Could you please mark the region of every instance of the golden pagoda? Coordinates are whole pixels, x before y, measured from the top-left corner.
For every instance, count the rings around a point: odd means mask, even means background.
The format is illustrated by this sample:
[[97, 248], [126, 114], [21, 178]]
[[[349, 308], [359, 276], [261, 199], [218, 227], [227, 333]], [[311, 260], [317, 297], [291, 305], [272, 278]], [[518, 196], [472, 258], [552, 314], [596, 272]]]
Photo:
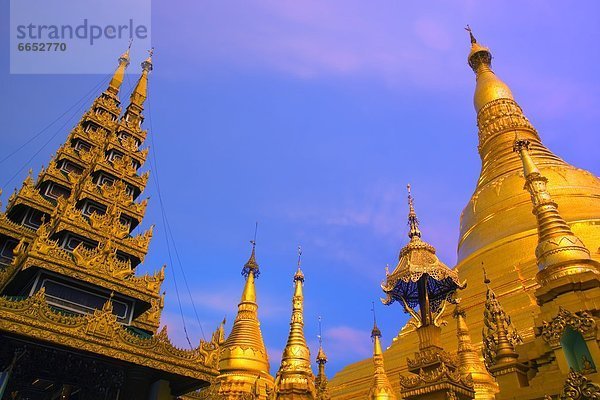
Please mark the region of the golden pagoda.
[[373, 377], [371, 387], [367, 398], [370, 400], [396, 400], [396, 396], [385, 371], [383, 353], [380, 340], [381, 336], [381, 332], [374, 320], [374, 325], [371, 333], [371, 337], [373, 341]]
[[[492, 54], [489, 49], [479, 44], [468, 27], [471, 43], [468, 63], [475, 73], [476, 79], [474, 98], [479, 140], [478, 150], [482, 161], [481, 173], [473, 194], [461, 217], [457, 264], [454, 269], [461, 281], [467, 281], [468, 285], [461, 293], [461, 308], [472, 317], [469, 327], [470, 338], [479, 338], [483, 329], [487, 287], [481, 280], [483, 264], [493, 284], [494, 295], [503, 307], [523, 341], [514, 351], [521, 356], [514, 361], [520, 365], [535, 363], [535, 368], [524, 371], [529, 387], [522, 387], [522, 398], [543, 398], [545, 394], [559, 393], [567, 376], [569, 365], [586, 366], [585, 370], [595, 371], [597, 343], [590, 338], [596, 333], [594, 313], [598, 299], [593, 264], [600, 259], [600, 212], [600, 180], [590, 172], [579, 169], [563, 161], [544, 146], [538, 133], [518, 105], [510, 89], [491, 69]], [[533, 210], [539, 220], [531, 216], [531, 196], [523, 187], [523, 164], [520, 153], [512, 151], [516, 139], [528, 142], [527, 154], [539, 171], [552, 185], [549, 189], [555, 202], [561, 205], [562, 227], [547, 233], [545, 228], [551, 220], [556, 228], [555, 216], [544, 212], [550, 207], [547, 203]], [[369, 360], [364, 360], [346, 367], [330, 380], [332, 399], [351, 399], [365, 396], [368, 391]], [[583, 338], [588, 351], [572, 352], [570, 358], [580, 358], [569, 363], [561, 350], [553, 351], [540, 338], [540, 331], [548, 332], [550, 326], [561, 326], [565, 319], [571, 321]], [[399, 333], [385, 354], [389, 376], [407, 373], [406, 358], [418, 347], [419, 341], [413, 325], [414, 317]], [[566, 262], [567, 254], [578, 259], [576, 267], [557, 267], [538, 273], [540, 267], [559, 258]], [[457, 348], [455, 332], [443, 328], [441, 335], [442, 347], [451, 353]], [[568, 332], [570, 347], [582, 350], [581, 337]], [[559, 244], [572, 249], [558, 257], [550, 247]], [[501, 384], [496, 399], [510, 398], [510, 390]], [[559, 329], [549, 341], [556, 347], [564, 332]], [[563, 271], [577, 271], [582, 272], [565, 279]], [[400, 382], [391, 380], [396, 392], [400, 392]], [[543, 243], [538, 245], [538, 221], [542, 231], [539, 235]], [[477, 341], [471, 344], [478, 350], [483, 344]], [[553, 303], [546, 308], [551, 311], [544, 311], [545, 302]], [[566, 226], [573, 235], [566, 234]], [[585, 243], [586, 252], [580, 244]]]
[[211, 399], [234, 400], [251, 399], [256, 400], [268, 398], [272, 392], [274, 380], [269, 371], [270, 367], [258, 317], [258, 307], [256, 295], [255, 281], [260, 273], [259, 265], [256, 260], [255, 247], [256, 243], [253, 239], [251, 255], [242, 270], [242, 274], [245, 278], [245, 284], [238, 308], [238, 312], [230, 334], [221, 346], [219, 361], [219, 376], [209, 390], [202, 394], [201, 398]]
[[281, 364], [277, 373], [275, 381], [273, 398], [279, 400], [313, 400], [317, 398], [317, 391], [315, 385], [315, 378], [310, 365], [310, 351], [307, 345], [304, 333], [304, 323], [303, 308], [304, 298], [303, 293], [304, 275], [301, 269], [301, 249], [299, 246], [298, 251], [298, 267], [293, 279], [294, 283], [294, 292], [292, 300], [292, 313], [290, 325], [290, 330], [286, 346], [283, 352]]
[[154, 274], [138, 275], [135, 270], [146, 256], [153, 228], [136, 236], [132, 233], [144, 217], [147, 200], [137, 200], [146, 187], [148, 173], [139, 173], [149, 151], [140, 148], [147, 134], [142, 128], [144, 102], [147, 96], [148, 77], [153, 68], [152, 53], [142, 64], [142, 72], [123, 114], [118, 94], [130, 59], [128, 50], [123, 54], [106, 90], [99, 95], [70, 132], [66, 141], [35, 178], [30, 174], [9, 199], [5, 212], [0, 214], [0, 363], [11, 371], [5, 393], [13, 399], [130, 399], [167, 399], [207, 385], [217, 375], [218, 343], [201, 341], [196, 348], [185, 350], [172, 346], [165, 328], [158, 332], [165, 294], [161, 294], [164, 266]]

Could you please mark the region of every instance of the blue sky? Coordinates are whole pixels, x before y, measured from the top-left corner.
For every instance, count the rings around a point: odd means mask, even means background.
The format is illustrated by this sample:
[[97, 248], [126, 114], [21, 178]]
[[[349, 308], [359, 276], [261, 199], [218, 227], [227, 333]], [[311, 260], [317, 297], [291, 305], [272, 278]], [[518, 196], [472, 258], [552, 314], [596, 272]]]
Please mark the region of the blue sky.
[[[466, 62], [470, 42], [463, 28], [469, 22], [480, 42], [492, 48], [495, 71], [508, 85], [549, 148], [576, 166], [599, 173], [600, 75], [596, 72], [600, 61], [600, 6], [597, 2], [521, 1], [496, 2], [438, 1], [426, 6], [389, 1], [370, 3], [358, 1], [174, 1], [153, 3], [152, 40], [156, 49], [145, 124], [152, 132], [163, 201], [200, 320], [207, 337], [225, 315], [232, 322], [243, 285], [240, 269], [249, 255], [255, 220], [259, 222], [257, 254], [262, 273], [257, 285], [263, 333], [275, 372], [287, 337], [297, 244], [304, 247], [306, 335], [316, 356], [317, 316], [323, 315], [324, 347], [330, 358], [330, 376], [346, 364], [370, 356], [371, 301], [379, 301], [386, 262], [393, 266], [400, 248], [406, 243], [406, 184], [411, 182], [424, 239], [437, 247], [440, 258], [449, 265], [455, 264], [459, 217], [474, 188], [480, 169], [472, 96], [475, 77]], [[2, 1], [0, 95], [0, 159], [26, 141], [102, 80], [98, 75], [9, 75], [8, 70], [8, 5]], [[3, 202], [31, 167], [36, 173], [64, 139], [80, 112], [51, 141], [52, 129], [0, 166], [0, 184]], [[173, 280], [175, 271], [190, 340], [196, 344], [202, 335], [173, 252], [164, 287], [168, 294], [163, 318], [175, 343], [186, 346]], [[144, 225], [156, 224], [155, 236], [142, 271], [154, 271], [169, 260], [156, 186], [152, 178], [144, 196], [151, 197]], [[385, 345], [389, 344], [406, 320], [399, 305], [376, 307]], [[125, 103], [145, 50], [134, 48], [134, 56], [121, 98]], [[8, 179], [23, 166], [23, 171], [6, 187]], [[49, 140], [48, 144], [29, 163], [25, 162]], [[117, 53], [106, 65], [116, 65]]]

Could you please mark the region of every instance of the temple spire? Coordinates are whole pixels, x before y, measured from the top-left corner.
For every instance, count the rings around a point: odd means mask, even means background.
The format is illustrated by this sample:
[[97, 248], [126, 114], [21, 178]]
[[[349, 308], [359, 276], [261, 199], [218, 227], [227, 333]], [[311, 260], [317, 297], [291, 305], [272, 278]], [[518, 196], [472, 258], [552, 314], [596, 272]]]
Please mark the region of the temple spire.
[[328, 387], [328, 380], [325, 371], [325, 365], [328, 360], [326, 355], [323, 349], [322, 342], [322, 319], [319, 315], [318, 319], [319, 325], [319, 333], [318, 337], [319, 343], [319, 349], [317, 355], [316, 360], [318, 367], [318, 373], [315, 379], [315, 383], [317, 394], [317, 400], [329, 400], [330, 398]]
[[316, 391], [314, 379], [310, 363], [310, 351], [307, 345], [304, 334], [303, 307], [304, 298], [303, 293], [304, 275], [301, 269], [301, 261], [302, 249], [298, 245], [298, 268], [293, 278], [294, 284], [294, 293], [292, 301], [292, 313], [290, 325], [290, 330], [286, 346], [283, 352], [281, 364], [277, 374], [275, 391], [277, 399], [314, 399], [316, 396]]
[[473, 346], [466, 321], [466, 313], [458, 303], [454, 311], [453, 316], [457, 322], [457, 329], [458, 347], [457, 351], [458, 363], [458, 369], [463, 377], [470, 376], [474, 382], [475, 398], [483, 400], [491, 400], [495, 399], [495, 393], [499, 392], [498, 386], [494, 379], [487, 370], [485, 366], [481, 361], [478, 353]]
[[540, 270], [538, 277], [542, 284], [560, 277], [586, 271], [598, 274], [597, 263], [592, 260], [589, 251], [578, 237], [574, 235], [569, 226], [559, 213], [557, 204], [552, 198], [547, 189], [548, 179], [540, 173], [530, 153], [530, 141], [517, 138], [514, 143], [513, 150], [518, 153], [522, 161], [525, 179], [525, 189], [530, 193], [533, 206], [533, 214], [537, 217], [538, 235], [538, 244], [535, 252], [538, 266]]
[[120, 88], [124, 79], [126, 69], [130, 63], [130, 56], [131, 40], [127, 49], [118, 59], [119, 64], [113, 75], [108, 87], [107, 92], [114, 96], [118, 95]]
[[511, 91], [507, 85], [495, 75], [491, 68], [492, 58], [491, 52], [488, 47], [483, 46], [477, 42], [470, 27], [467, 25], [466, 29], [470, 34], [471, 49], [468, 58], [468, 62], [475, 73], [477, 82], [474, 98], [474, 105], [477, 112], [481, 110], [484, 105], [494, 100], [501, 99], [514, 99]]
[[421, 233], [419, 229], [419, 223], [414, 207], [414, 200], [411, 193], [411, 186], [409, 183], [407, 186], [408, 198], [409, 212], [408, 217], [409, 233], [408, 235], [411, 240], [416, 237], [421, 238]]
[[486, 366], [493, 374], [494, 368], [505, 364], [517, 363], [518, 355], [515, 350], [515, 345], [521, 343], [522, 339], [512, 324], [510, 317], [506, 313], [497, 299], [495, 293], [490, 286], [490, 281], [484, 268], [484, 283], [487, 287], [484, 314], [483, 347], [483, 353]]
[[373, 343], [373, 360], [374, 370], [372, 382], [368, 397], [369, 400], [396, 400], [396, 397], [393, 390], [386, 373], [384, 364], [383, 353], [380, 340], [381, 336], [381, 332], [376, 323], [374, 304], [372, 309], [374, 320], [373, 328], [371, 332], [371, 336]]
[[142, 73], [131, 95], [130, 99], [131, 103], [135, 104], [141, 108], [147, 97], [148, 93], [147, 94], [148, 76], [149, 72], [153, 70], [152, 55], [153, 57], [154, 48], [152, 48], [148, 51], [149, 55], [141, 64], [142, 69]]
[[245, 277], [245, 284], [238, 310], [231, 332], [223, 344], [219, 366], [221, 372], [244, 373], [269, 379], [269, 364], [267, 354], [262, 335], [258, 318], [258, 305], [256, 301], [255, 280], [258, 275], [259, 268], [255, 253], [256, 243], [253, 239], [250, 258], [243, 267], [242, 273]]

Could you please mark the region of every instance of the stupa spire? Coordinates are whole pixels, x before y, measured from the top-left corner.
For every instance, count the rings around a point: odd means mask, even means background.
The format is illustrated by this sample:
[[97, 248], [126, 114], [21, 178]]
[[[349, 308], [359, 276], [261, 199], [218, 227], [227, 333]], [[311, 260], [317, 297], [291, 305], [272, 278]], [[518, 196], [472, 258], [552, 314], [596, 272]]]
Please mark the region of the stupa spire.
[[132, 41], [130, 39], [129, 45], [126, 51], [120, 56], [118, 60], [119, 64], [112, 77], [108, 87], [106, 91], [112, 95], [117, 96], [119, 92], [121, 86], [124, 79], [126, 69], [130, 63], [130, 57], [129, 55]]
[[538, 266], [540, 270], [538, 278], [542, 284], [566, 275], [572, 275], [580, 272], [589, 271], [598, 275], [597, 263], [591, 259], [589, 251], [582, 242], [571, 230], [569, 226], [559, 213], [557, 204], [552, 198], [547, 188], [548, 179], [540, 173], [530, 153], [530, 142], [525, 139], [516, 138], [513, 149], [520, 156], [523, 166], [525, 181], [524, 188], [530, 193], [533, 206], [533, 214], [537, 217], [538, 235], [538, 244], [535, 252]]
[[479, 400], [491, 400], [495, 399], [495, 393], [499, 392], [498, 386], [494, 379], [487, 370], [485, 366], [481, 361], [478, 353], [473, 346], [466, 321], [466, 313], [458, 303], [453, 313], [453, 317], [457, 320], [457, 329], [458, 347], [457, 351], [458, 363], [458, 369], [463, 377], [470, 376], [474, 382], [475, 398]]
[[408, 219], [409, 231], [408, 235], [411, 240], [416, 237], [421, 238], [421, 233], [419, 229], [419, 223], [414, 207], [414, 200], [411, 193], [411, 185], [407, 183], [408, 200], [409, 210]]
[[329, 400], [330, 398], [328, 387], [328, 380], [325, 371], [325, 365], [328, 360], [326, 355], [323, 349], [322, 342], [322, 319], [319, 315], [318, 319], [319, 325], [319, 333], [318, 337], [319, 343], [319, 349], [317, 355], [316, 360], [318, 367], [318, 373], [315, 379], [315, 383], [317, 394], [317, 400]]
[[269, 377], [269, 364], [266, 350], [262, 336], [258, 315], [258, 306], [256, 298], [255, 283], [259, 269], [255, 253], [256, 243], [253, 239], [251, 255], [242, 269], [242, 273], [245, 277], [245, 283], [238, 310], [231, 332], [223, 344], [219, 366], [221, 372], [231, 372], [250, 373], [258, 376]]
[[486, 47], [479, 44], [475, 38], [469, 25], [465, 29], [469, 32], [471, 44], [471, 50], [468, 57], [468, 63], [476, 74], [477, 84], [474, 97], [474, 105], [477, 112], [479, 112], [483, 106], [492, 101], [498, 99], [514, 99], [511, 91], [507, 85], [501, 80], [496, 75], [491, 69], [492, 59], [491, 51]]
[[369, 400], [395, 400], [396, 397], [385, 371], [384, 361], [382, 348], [380, 340], [381, 336], [381, 331], [377, 326], [374, 307], [374, 304], [372, 309], [374, 320], [373, 328], [371, 332], [371, 336], [373, 343], [373, 361], [374, 369], [372, 382], [368, 397]]
[[304, 334], [303, 307], [304, 298], [303, 293], [304, 275], [301, 269], [301, 261], [302, 249], [298, 245], [298, 267], [293, 279], [294, 283], [294, 294], [292, 300], [292, 313], [288, 338], [287, 343], [283, 352], [281, 364], [276, 379], [275, 390], [277, 399], [314, 399], [316, 396], [316, 391], [314, 379], [310, 364], [310, 351], [307, 345]]
[[141, 108], [147, 97], [148, 93], [147, 94], [148, 76], [149, 72], [153, 70], [152, 56], [154, 52], [154, 48], [151, 48], [148, 52], [149, 54], [146, 60], [141, 63], [142, 73], [131, 95], [130, 99], [131, 103], [135, 104]]

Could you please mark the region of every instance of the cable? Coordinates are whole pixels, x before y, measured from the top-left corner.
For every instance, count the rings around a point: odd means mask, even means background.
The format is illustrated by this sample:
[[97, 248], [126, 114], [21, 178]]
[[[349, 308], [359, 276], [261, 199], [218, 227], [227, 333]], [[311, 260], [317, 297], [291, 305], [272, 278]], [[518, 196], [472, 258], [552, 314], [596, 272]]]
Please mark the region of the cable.
[[[85, 106], [85, 103], [90, 96], [89, 93], [86, 98], [82, 104], [75, 111], [54, 133], [25, 163], [20, 167], [2, 187], [6, 187], [25, 169], [45, 147], [60, 133], [61, 133], [63, 128], [77, 115], [81, 113], [81, 109]], [[106, 80], [106, 76], [100, 83], [96, 85], [92, 91], [93, 92]]]
[[167, 226], [168, 232], [171, 237], [171, 241], [172, 241], [176, 256], [184, 281], [196, 318], [203, 338], [206, 342], [206, 337], [196, 308], [193, 299], [185, 273], [183, 267], [175, 242], [169, 223], [167, 218]]
[[[169, 240], [168, 226], [159, 181], [158, 170], [154, 140], [152, 121], [150, 107], [148, 102], [148, 118], [150, 125], [150, 139], [152, 150], [151, 166], [154, 169], [153, 180], [156, 186], [159, 199], [159, 203], [161, 211], [164, 227], [165, 225], [165, 238], [170, 265], [174, 265], [171, 252]], [[172, 275], [182, 323], [186, 339], [191, 349], [193, 349], [187, 329], [177, 282], [175, 270], [173, 267]], [[149, 98], [149, 91], [148, 96]]]
[[95, 86], [81, 98], [59, 116], [29, 139], [27, 141], [0, 160], [0, 165], [6, 161], [16, 154], [26, 146], [37, 138], [43, 133], [47, 130], [58, 121], [72, 109], [77, 106], [78, 106], [81, 101], [88, 98], [90, 94], [95, 92], [100, 85], [105, 81], [106, 77], [104, 77], [100, 82], [100, 83]]

